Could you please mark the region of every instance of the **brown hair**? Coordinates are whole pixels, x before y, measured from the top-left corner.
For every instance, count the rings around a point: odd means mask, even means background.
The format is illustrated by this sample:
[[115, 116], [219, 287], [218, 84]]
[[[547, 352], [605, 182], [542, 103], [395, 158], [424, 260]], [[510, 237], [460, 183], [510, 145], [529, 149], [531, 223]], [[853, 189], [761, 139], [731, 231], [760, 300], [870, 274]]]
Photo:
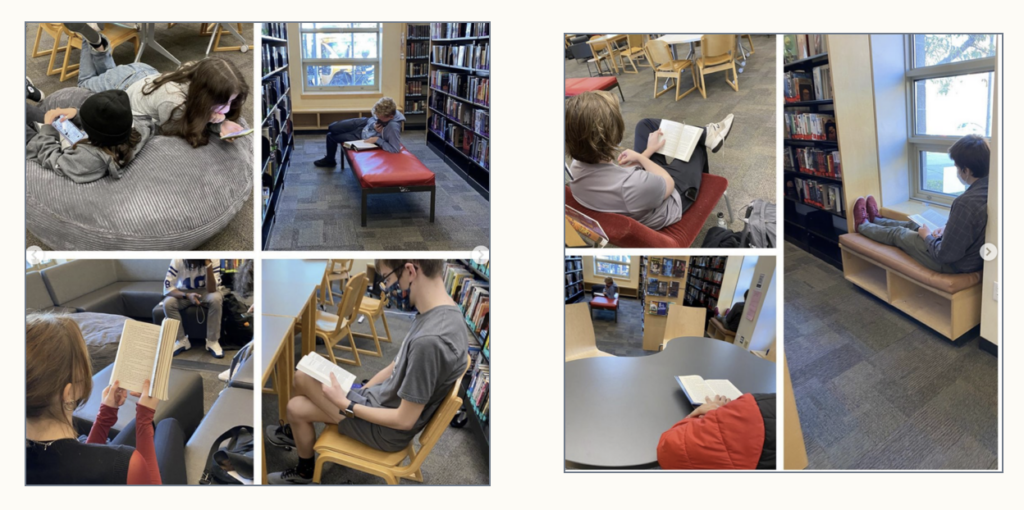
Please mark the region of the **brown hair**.
[[958, 168], [968, 168], [973, 177], [981, 179], [989, 175], [990, 149], [988, 143], [980, 136], [976, 134], [970, 134], [961, 138], [950, 147], [949, 152], [950, 157]]
[[111, 146], [105, 146], [97, 144], [94, 141], [87, 139], [85, 141], [102, 150], [113, 158], [118, 167], [122, 168], [131, 162], [135, 156], [135, 148], [140, 142], [142, 138], [140, 133], [133, 127], [129, 136], [128, 140], [120, 144]]
[[383, 116], [394, 116], [397, 111], [397, 106], [393, 99], [389, 97], [383, 97], [377, 101], [372, 108], [372, 112], [375, 117], [379, 118]]
[[[194, 147], [205, 146], [209, 141], [209, 131], [207, 127], [213, 108], [230, 102], [230, 109], [225, 116], [227, 120], [237, 121], [249, 92], [249, 87], [237, 67], [229, 61], [218, 57], [209, 57], [202, 60], [184, 63], [174, 71], [159, 76], [143, 88], [143, 93], [147, 96], [168, 82], [173, 82], [188, 85], [188, 93], [185, 102], [177, 107], [171, 118], [161, 126], [163, 134], [182, 137]], [[235, 101], [230, 101], [232, 95], [236, 95]]]
[[383, 276], [389, 272], [382, 269], [382, 265], [390, 270], [395, 270], [405, 266], [409, 262], [418, 267], [421, 273], [428, 278], [439, 277], [444, 266], [444, 259], [438, 259], [406, 260], [390, 259], [377, 259], [375, 262], [375, 270]]
[[565, 114], [565, 134], [566, 152], [574, 159], [585, 163], [596, 164], [615, 159], [616, 153], [619, 149], [618, 144], [622, 141], [625, 127], [617, 99], [607, 91], [591, 91], [572, 97], [566, 101]]
[[604, 281], [606, 285], [610, 285], [614, 284], [614, 282], [613, 278], [609, 277], [605, 277]]
[[26, 319], [26, 419], [48, 418], [61, 422], [67, 422], [63, 407], [64, 389], [71, 383], [76, 390], [75, 401], [76, 408], [84, 405], [92, 391], [91, 366], [85, 341], [77, 324], [65, 315], [50, 313], [29, 314]]

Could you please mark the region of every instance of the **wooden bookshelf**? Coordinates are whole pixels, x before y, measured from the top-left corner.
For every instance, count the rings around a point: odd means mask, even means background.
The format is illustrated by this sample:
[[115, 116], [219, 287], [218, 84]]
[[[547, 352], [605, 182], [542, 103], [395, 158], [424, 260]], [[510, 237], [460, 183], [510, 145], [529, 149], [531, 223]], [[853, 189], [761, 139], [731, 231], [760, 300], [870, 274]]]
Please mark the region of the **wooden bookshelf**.
[[565, 300], [565, 304], [575, 303], [583, 297], [585, 289], [583, 274], [583, 265], [582, 256], [565, 256], [565, 263], [564, 296]]
[[405, 85], [403, 91], [404, 96], [402, 104], [406, 120], [405, 127], [411, 129], [426, 129], [428, 91], [430, 31], [430, 23], [406, 23], [403, 35], [403, 65], [405, 80]]
[[[428, 75], [426, 79], [426, 103], [425, 120], [427, 145], [461, 175], [477, 191], [489, 199], [490, 161], [490, 50], [489, 23], [429, 23]], [[420, 42], [414, 39], [410, 44]]]
[[262, 246], [267, 250], [271, 231], [276, 217], [276, 209], [284, 188], [284, 176], [289, 167], [294, 147], [294, 123], [290, 93], [289, 75], [286, 71], [288, 67], [288, 35], [285, 23], [263, 23], [261, 36], [262, 56], [262, 121], [261, 125], [262, 141], [261, 149], [262, 207]]
[[[641, 257], [640, 283], [638, 293], [641, 302], [643, 331], [643, 350], [659, 351], [664, 341], [668, 307], [672, 305], [683, 305], [686, 292], [686, 282], [689, 268], [693, 257], [680, 256], [674, 257], [646, 257]], [[658, 315], [660, 308], [656, 303], [665, 303], [664, 315]], [[669, 275], [663, 274], [669, 265], [667, 261], [671, 261], [671, 270]], [[672, 296], [673, 289], [676, 295]]]

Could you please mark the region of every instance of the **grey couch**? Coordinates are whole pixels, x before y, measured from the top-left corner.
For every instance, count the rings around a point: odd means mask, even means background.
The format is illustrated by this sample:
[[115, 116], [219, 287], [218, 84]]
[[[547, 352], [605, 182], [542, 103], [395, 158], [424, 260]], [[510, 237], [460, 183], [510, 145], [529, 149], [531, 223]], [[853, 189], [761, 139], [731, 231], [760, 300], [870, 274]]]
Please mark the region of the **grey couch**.
[[[148, 320], [152, 318], [154, 308], [163, 301], [163, 282], [169, 263], [168, 259], [134, 260], [83, 260], [73, 261], [43, 269], [40, 273], [52, 305], [86, 312], [104, 313]], [[45, 299], [30, 287], [28, 298], [29, 307], [44, 303]], [[27, 276], [27, 287], [34, 277]]]
[[205, 469], [209, 454], [214, 442], [219, 436], [233, 427], [242, 425], [254, 427], [254, 421], [253, 390], [230, 387], [222, 391], [208, 413], [188, 440], [185, 449], [185, 459], [187, 479], [187, 483], [191, 485], [198, 484]]

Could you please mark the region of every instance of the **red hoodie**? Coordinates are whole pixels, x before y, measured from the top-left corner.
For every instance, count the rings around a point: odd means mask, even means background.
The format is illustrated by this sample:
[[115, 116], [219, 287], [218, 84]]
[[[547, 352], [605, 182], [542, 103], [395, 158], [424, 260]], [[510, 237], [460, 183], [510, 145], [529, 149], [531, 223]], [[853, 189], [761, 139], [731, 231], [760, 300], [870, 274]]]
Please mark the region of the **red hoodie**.
[[657, 451], [659, 464], [663, 469], [684, 470], [711, 470], [756, 469], [765, 441], [765, 426], [759, 407], [752, 395], [745, 394], [735, 400], [702, 416], [685, 418], [661, 435]]

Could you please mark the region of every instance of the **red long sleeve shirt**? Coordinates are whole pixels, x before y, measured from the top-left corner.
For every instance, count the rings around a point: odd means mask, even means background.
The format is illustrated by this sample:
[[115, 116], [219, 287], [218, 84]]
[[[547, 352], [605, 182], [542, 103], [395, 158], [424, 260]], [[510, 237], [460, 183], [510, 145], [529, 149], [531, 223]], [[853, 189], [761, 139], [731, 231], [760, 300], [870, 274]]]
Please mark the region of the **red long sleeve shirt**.
[[[155, 411], [141, 404], [136, 404], [136, 448], [130, 460], [127, 483], [131, 485], [161, 485], [161, 479], [155, 450], [153, 420]], [[86, 442], [96, 444], [105, 444], [111, 427], [117, 422], [118, 409], [101, 403], [99, 412]]]

